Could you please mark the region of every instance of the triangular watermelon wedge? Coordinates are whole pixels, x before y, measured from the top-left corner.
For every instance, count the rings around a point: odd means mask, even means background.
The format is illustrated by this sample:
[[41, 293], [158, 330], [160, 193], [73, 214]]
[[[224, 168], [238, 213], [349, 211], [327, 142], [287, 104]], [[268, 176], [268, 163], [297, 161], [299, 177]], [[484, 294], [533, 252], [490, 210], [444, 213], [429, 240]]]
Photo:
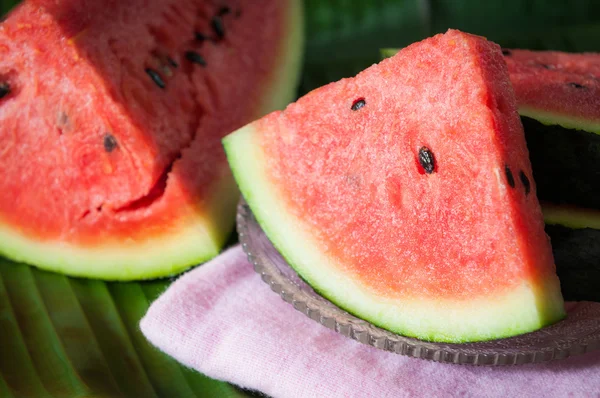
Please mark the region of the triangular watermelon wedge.
[[453, 30], [413, 45], [355, 76], [314, 90], [282, 112], [273, 113], [225, 137], [224, 144], [232, 170], [244, 196], [268, 237], [299, 274], [323, 296], [350, 312], [388, 330], [426, 340], [450, 342], [480, 341], [525, 333], [560, 320], [565, 315], [559, 280], [556, 276], [550, 244], [546, 236], [522, 128], [516, 108], [515, 98], [499, 46], [484, 39]]
[[71, 276], [117, 280], [147, 279], [174, 275], [218, 255], [234, 228], [235, 210], [239, 194], [220, 143], [225, 134], [288, 103], [295, 95], [303, 44], [302, 4], [300, 0], [211, 1], [203, 0], [30, 0], [22, 2], [0, 25], [0, 229], [0, 256]]

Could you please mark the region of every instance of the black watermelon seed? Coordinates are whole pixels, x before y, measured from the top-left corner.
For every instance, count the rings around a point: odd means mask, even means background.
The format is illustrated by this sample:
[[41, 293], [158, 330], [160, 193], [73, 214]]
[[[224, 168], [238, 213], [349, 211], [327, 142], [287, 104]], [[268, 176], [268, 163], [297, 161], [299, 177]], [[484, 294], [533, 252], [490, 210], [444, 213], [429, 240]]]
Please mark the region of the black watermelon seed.
[[196, 31], [195, 33], [194, 31], [195, 40], [198, 41], [204, 41], [208, 39], [208, 37], [204, 34], [200, 32]]
[[525, 189], [525, 192], [527, 196], [530, 192], [531, 188], [530, 181], [522, 169], [519, 174], [520, 178], [521, 181]]
[[420, 148], [418, 157], [420, 165], [421, 165], [426, 173], [429, 174], [433, 173], [435, 168], [435, 161], [434, 156], [430, 149], [424, 146]]
[[238, 18], [240, 17], [242, 13], [241, 10], [238, 9], [235, 13], [235, 17]]
[[146, 68], [145, 70], [148, 75], [159, 88], [164, 89], [166, 86], [164, 81], [157, 71], [154, 70], [150, 68]]
[[11, 90], [10, 86], [8, 83], [4, 82], [2, 83], [0, 83], [0, 100], [9, 94], [10, 94]]
[[223, 6], [218, 12], [217, 16], [223, 16], [230, 13], [231, 11], [230, 7], [226, 6]]
[[112, 134], [108, 133], [104, 135], [103, 142], [104, 147], [105, 151], [109, 153], [113, 151], [118, 146], [117, 142], [115, 138]]
[[570, 85], [569, 86], [574, 88], [581, 89], [586, 87], [582, 85], [574, 82], [571, 82], [566, 84]]
[[212, 18], [211, 23], [212, 28], [214, 32], [219, 39], [222, 39], [225, 35], [225, 29], [222, 20], [219, 16], [216, 16]]
[[506, 49], [502, 49], [502, 53], [503, 55], [508, 56], [512, 55], [512, 52], [510, 50]]
[[204, 58], [198, 53], [194, 51], [186, 51], [185, 54], [186, 59], [191, 62], [202, 66], [206, 68], [207, 64]]
[[366, 102], [364, 98], [361, 98], [354, 101], [351, 107], [351, 110], [356, 111], [357, 111], [362, 108], [366, 105]]
[[540, 64], [540, 66], [546, 69], [551, 70], [555, 69], [555, 66], [554, 65], [546, 64]]
[[172, 67], [177, 68], [179, 67], [179, 64], [174, 60], [170, 57], [167, 57], [167, 61]]
[[508, 166], [506, 164], [505, 167], [505, 172], [507, 180], [511, 188], [515, 188], [515, 181], [512, 172]]

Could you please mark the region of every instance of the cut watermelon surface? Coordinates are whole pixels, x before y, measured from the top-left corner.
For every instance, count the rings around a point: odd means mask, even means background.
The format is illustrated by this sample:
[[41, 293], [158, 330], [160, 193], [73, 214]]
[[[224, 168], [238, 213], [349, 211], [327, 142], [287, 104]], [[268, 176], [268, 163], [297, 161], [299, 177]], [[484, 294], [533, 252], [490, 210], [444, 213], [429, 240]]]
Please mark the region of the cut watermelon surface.
[[514, 49], [504, 49], [505, 58], [518, 101], [520, 114], [548, 124], [600, 133], [600, 54], [594, 53], [570, 53], [551, 51], [534, 51]]
[[[600, 150], [600, 54], [588, 53], [539, 52], [513, 49], [504, 51], [507, 64], [519, 104], [519, 111], [522, 116], [540, 199], [555, 205], [565, 205], [593, 209], [600, 209], [600, 188], [598, 181]], [[547, 219], [551, 220], [557, 217], [553, 207], [548, 206]], [[590, 219], [591, 224], [600, 221]], [[588, 226], [582, 223], [580, 227]], [[564, 221], [570, 224], [574, 222]]]
[[[313, 91], [282, 112], [275, 112], [229, 135], [223, 140], [228, 158], [243, 195], [268, 237], [298, 273], [323, 295], [341, 307], [377, 325], [402, 334], [432, 341], [460, 342], [485, 340], [521, 334], [555, 322], [564, 316], [562, 296], [542, 218], [514, 96], [499, 46], [480, 38], [453, 30], [407, 47], [397, 55], [352, 77]], [[526, 186], [520, 177], [523, 173], [529, 181]]]
[[[600, 222], [599, 214], [593, 209], [600, 209], [600, 187], [597, 182], [600, 160], [600, 53], [570, 53], [554, 51], [534, 51], [518, 49], [504, 49], [503, 53], [508, 67], [510, 78], [514, 88], [530, 154], [538, 196], [542, 200], [546, 222], [579, 228], [593, 227]], [[398, 49], [383, 49], [382, 56], [387, 57], [397, 53]]]
[[[565, 300], [597, 300], [596, 286], [599, 280], [598, 256], [594, 247], [600, 245], [600, 186], [598, 182], [600, 165], [600, 53], [571, 53], [552, 51], [534, 51], [518, 49], [504, 49], [503, 52], [515, 92], [532, 164], [533, 174], [537, 187], [537, 195], [542, 204], [547, 233], [550, 237], [558, 273], [563, 285]], [[398, 53], [396, 49], [381, 50], [384, 57]]]
[[11, 258], [70, 275], [124, 280], [171, 275], [216, 255], [231, 232], [239, 193], [229, 170], [221, 144], [224, 134], [288, 103], [294, 97], [302, 50], [302, 12], [299, 0], [273, 0], [212, 2], [199, 0], [103, 1], [81, 0], [31, 1], [20, 6], [0, 25], [0, 166], [3, 171], [0, 187], [0, 252]]

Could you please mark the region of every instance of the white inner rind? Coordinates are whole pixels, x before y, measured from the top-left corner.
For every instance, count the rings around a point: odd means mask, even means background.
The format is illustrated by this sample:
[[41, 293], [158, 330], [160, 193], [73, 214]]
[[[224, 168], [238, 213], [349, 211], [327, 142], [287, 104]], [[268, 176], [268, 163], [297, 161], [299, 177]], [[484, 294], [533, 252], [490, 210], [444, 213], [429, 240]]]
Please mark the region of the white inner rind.
[[35, 264], [40, 268], [75, 276], [116, 280], [147, 279], [175, 274], [193, 265], [207, 260], [217, 255], [225, 240], [233, 228], [234, 214], [237, 198], [237, 189], [230, 175], [226, 175], [216, 184], [206, 209], [193, 210], [191, 206], [181, 210], [189, 213], [189, 217], [182, 217], [178, 227], [165, 231], [162, 235], [147, 237], [139, 242], [132, 238], [126, 240], [102, 243], [92, 246], [84, 246], [58, 240], [40, 241], [19, 233], [9, 225], [0, 223], [0, 253], [16, 261]]
[[518, 110], [521, 116], [529, 117], [547, 125], [558, 125], [568, 129], [574, 129], [581, 130], [597, 134], [600, 134], [600, 122], [595, 122], [587, 120], [575, 118], [570, 116], [558, 114], [524, 106], [520, 106]]
[[224, 142], [229, 161], [241, 191], [259, 223], [273, 244], [302, 277], [324, 296], [346, 310], [377, 325], [401, 334], [431, 341], [452, 342], [479, 341], [511, 336], [535, 330], [561, 319], [565, 313], [558, 278], [553, 276], [544, 281], [524, 281], [518, 286], [499, 294], [495, 292], [469, 300], [435, 299], [390, 299], [379, 295], [356, 278], [342, 271], [343, 267], [322, 251], [305, 224], [286, 209], [285, 199], [270, 180], [266, 171], [266, 161], [253, 126], [249, 125], [228, 136]]
[[590, 228], [595, 229], [600, 229], [600, 211], [595, 209], [580, 208], [573, 206], [559, 205], [548, 203], [542, 203], [542, 209], [544, 216], [544, 220], [546, 224], [556, 225], [560, 225], [574, 229]]
[[[219, 179], [214, 181], [214, 188], [208, 190], [207, 207], [198, 208], [192, 203], [181, 209], [179, 224], [161, 234], [137, 240], [133, 237], [122, 241], [100, 242], [86, 246], [58, 240], [41, 241], [35, 237], [30, 237], [18, 231], [11, 225], [0, 220], [0, 253], [16, 261], [33, 264], [40, 268], [74, 276], [112, 280], [148, 279], [176, 274], [192, 266], [208, 260], [218, 255], [226, 240], [233, 229], [239, 192], [230, 172], [226, 169]], [[255, 118], [285, 106], [295, 97], [303, 50], [303, 16], [301, 0], [288, 0], [285, 20], [281, 22], [288, 30], [275, 50], [278, 55], [278, 63], [274, 66], [270, 80], [264, 90], [263, 100], [256, 112]]]

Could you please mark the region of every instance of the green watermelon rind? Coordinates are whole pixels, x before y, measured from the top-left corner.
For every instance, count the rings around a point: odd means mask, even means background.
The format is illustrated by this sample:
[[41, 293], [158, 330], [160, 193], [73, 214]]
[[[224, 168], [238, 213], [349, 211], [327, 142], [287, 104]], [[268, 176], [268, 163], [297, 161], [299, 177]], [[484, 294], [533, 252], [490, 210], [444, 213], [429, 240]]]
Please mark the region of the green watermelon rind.
[[[58, 240], [43, 241], [20, 232], [12, 225], [0, 222], [0, 254], [15, 261], [34, 265], [41, 269], [62, 273], [70, 276], [120, 281], [150, 279], [172, 276], [213, 258], [218, 255], [233, 231], [239, 191], [229, 170], [225, 169], [223, 174], [210, 191], [212, 197], [204, 198], [208, 205], [199, 209], [192, 202], [182, 213], [181, 221], [177, 227], [157, 236], [148, 237], [141, 241], [133, 240], [104, 242], [95, 246], [83, 246]], [[257, 105], [256, 118], [283, 107], [294, 99], [299, 81], [304, 49], [304, 14], [301, 0], [288, 0], [287, 20], [282, 23], [289, 29], [279, 46], [278, 64], [273, 68], [270, 83], [265, 85], [261, 103]]]
[[545, 111], [525, 106], [520, 106], [518, 110], [520, 115], [534, 119], [543, 124], [551, 126], [556, 125], [560, 126], [566, 129], [581, 130], [591, 133], [600, 134], [600, 121], [587, 120], [557, 113]]
[[224, 181], [214, 190], [215, 194], [208, 211], [199, 211], [191, 217], [181, 221], [183, 225], [160, 236], [156, 236], [141, 242], [133, 240], [109, 243], [93, 247], [85, 247], [60, 241], [38, 241], [18, 232], [12, 227], [0, 223], [0, 254], [15, 261], [30, 264], [35, 264], [38, 268], [71, 276], [111, 280], [133, 280], [150, 279], [175, 275], [195, 265], [206, 261], [216, 256], [233, 230], [234, 212], [237, 191], [230, 181]]
[[544, 216], [545, 223], [551, 225], [561, 225], [573, 229], [581, 229], [588, 228], [600, 230], [600, 210], [583, 208], [572, 206], [552, 204], [553, 203], [542, 203], [542, 209]]
[[380, 327], [402, 335], [430, 341], [457, 343], [489, 340], [513, 336], [536, 330], [559, 321], [565, 314], [558, 278], [553, 276], [536, 284], [527, 281], [503, 297], [497, 295], [468, 301], [416, 300], [401, 303], [388, 301], [362, 285], [351, 277], [338, 271], [339, 267], [312, 237], [301, 220], [286, 209], [285, 198], [270, 180], [266, 171], [267, 163], [259, 143], [254, 141], [256, 126], [251, 124], [227, 136], [223, 141], [230, 165], [239, 187], [254, 215], [269, 239], [292, 267], [320, 294], [341, 308]]

